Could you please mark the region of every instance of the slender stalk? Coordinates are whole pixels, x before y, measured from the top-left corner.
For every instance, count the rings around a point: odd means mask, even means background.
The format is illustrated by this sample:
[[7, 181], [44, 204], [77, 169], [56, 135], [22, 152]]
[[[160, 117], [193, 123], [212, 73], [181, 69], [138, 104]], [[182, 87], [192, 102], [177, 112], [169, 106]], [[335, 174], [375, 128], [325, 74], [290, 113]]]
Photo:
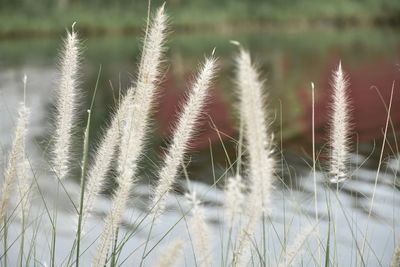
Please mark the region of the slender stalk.
[[[313, 167], [312, 165], [313, 171], [314, 195], [315, 214], [315, 218], [317, 227], [316, 233], [319, 238], [319, 225], [318, 202], [317, 189], [316, 168], [316, 159], [315, 138], [315, 89], [313, 81], [311, 84], [312, 92], [312, 149]], [[321, 249], [319, 245], [318, 248], [318, 262], [321, 263]]]
[[76, 267], [80, 266], [79, 265], [80, 251], [80, 243], [82, 231], [83, 215], [84, 206], [85, 186], [86, 184], [85, 179], [87, 171], [88, 152], [89, 144], [90, 125], [91, 119], [91, 111], [93, 108], [94, 102], [97, 92], [98, 84], [100, 77], [102, 67], [100, 66], [96, 82], [95, 88], [90, 107], [88, 111], [88, 116], [86, 128], [84, 134], [84, 141], [83, 152], [81, 172], [80, 195], [79, 214], [78, 219], [78, 223], [76, 243], [77, 248], [76, 255]]
[[368, 214], [367, 224], [363, 241], [362, 248], [362, 253], [361, 257], [364, 253], [365, 245], [368, 233], [369, 224], [369, 220], [371, 216], [375, 197], [377, 185], [378, 180], [382, 163], [384, 150], [387, 136], [387, 132], [389, 124], [391, 110], [392, 106], [394, 89], [395, 85], [395, 81], [393, 81], [390, 98], [389, 106], [387, 111], [387, 115], [385, 127], [383, 137], [382, 145], [380, 153], [379, 161], [378, 166], [376, 173], [374, 184], [373, 192], [369, 209]]
[[4, 216], [3, 221], [4, 221], [3, 238], [4, 251], [3, 258], [4, 266], [8, 266], [7, 263], [7, 256], [8, 246], [7, 242], [8, 232], [7, 218], [8, 217]]
[[58, 178], [57, 181], [57, 185], [56, 198], [54, 204], [55, 206], [53, 211], [53, 215], [52, 234], [52, 238], [50, 251], [51, 251], [50, 261], [50, 265], [51, 267], [55, 267], [55, 259], [56, 251], [57, 227], [58, 211], [58, 207], [57, 203], [59, 198], [60, 186], [61, 181]]
[[21, 239], [20, 243], [19, 260], [19, 266], [22, 267], [23, 265], [24, 250], [25, 236], [25, 227], [24, 229], [25, 221], [25, 217], [26, 216], [22, 215], [21, 228]]
[[82, 218], [83, 204], [85, 188], [85, 183], [84, 179], [86, 175], [87, 167], [88, 147], [89, 139], [89, 135], [91, 116], [91, 111], [89, 108], [88, 113], [88, 117], [87, 124], [84, 135], [84, 139], [83, 158], [82, 162], [81, 181], [80, 203], [79, 213], [79, 217], [77, 234], [76, 257], [76, 262], [75, 267], [79, 267], [80, 251], [81, 228], [82, 224]]

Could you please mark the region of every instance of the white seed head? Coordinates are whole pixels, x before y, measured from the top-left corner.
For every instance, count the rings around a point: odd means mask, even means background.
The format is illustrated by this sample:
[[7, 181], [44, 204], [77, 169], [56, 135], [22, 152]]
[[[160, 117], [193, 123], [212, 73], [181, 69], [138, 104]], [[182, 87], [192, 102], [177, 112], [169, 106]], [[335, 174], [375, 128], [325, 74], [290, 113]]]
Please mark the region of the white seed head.
[[216, 61], [212, 56], [205, 61], [204, 66], [202, 66], [181, 114], [174, 132], [172, 142], [165, 157], [164, 164], [159, 173], [159, 180], [152, 197], [152, 213], [157, 217], [165, 210], [167, 194], [171, 190], [184, 157], [185, 152], [194, 133], [196, 124], [200, 116], [206, 100], [213, 76], [214, 77], [216, 69]]
[[278, 267], [289, 267], [295, 265], [293, 264], [295, 260], [295, 259], [301, 255], [304, 251], [304, 244], [307, 239], [316, 232], [315, 230], [315, 226], [311, 225], [302, 230], [297, 236], [291, 245], [285, 250], [285, 254], [283, 259], [279, 262]]
[[171, 242], [160, 255], [158, 261], [152, 266], [157, 267], [171, 267], [176, 266], [176, 264], [181, 256], [183, 251], [183, 241], [179, 239], [178, 239]]
[[249, 190], [247, 203], [245, 209], [245, 213], [247, 220], [238, 237], [237, 247], [234, 252], [234, 261], [237, 266], [244, 266], [248, 263], [251, 247], [251, 238], [255, 230], [255, 228], [263, 213], [268, 214], [271, 208], [270, 201], [273, 184], [274, 161], [272, 157], [272, 136], [267, 126], [267, 117], [265, 113], [263, 86], [256, 68], [252, 65], [250, 55], [247, 51], [240, 49], [240, 53], [236, 59], [236, 80], [240, 102], [239, 110], [244, 124], [244, 136], [249, 158], [248, 166], [249, 184]]
[[[8, 160], [8, 163], [4, 175], [4, 180], [2, 192], [0, 200], [0, 221], [4, 221], [3, 220], [8, 208], [10, 198], [13, 191], [14, 185], [18, 178], [18, 184], [22, 186], [19, 188], [18, 201], [21, 212], [20, 215], [27, 211], [28, 206], [26, 204], [27, 199], [22, 197], [26, 195], [30, 187], [27, 185], [29, 180], [26, 171], [26, 162], [25, 147], [27, 127], [29, 112], [24, 103], [22, 103], [19, 110], [19, 115], [17, 120], [14, 138]], [[25, 194], [21, 195], [21, 193]]]
[[348, 84], [342, 70], [341, 64], [340, 62], [338, 67], [333, 74], [333, 85], [332, 108], [331, 120], [330, 141], [330, 164], [331, 182], [336, 183], [341, 182], [348, 178], [349, 174], [347, 165], [349, 156], [349, 149], [350, 126], [349, 117], [350, 111], [347, 93]]
[[236, 218], [242, 214], [243, 211], [242, 206], [244, 203], [245, 196], [243, 191], [245, 188], [245, 186], [240, 175], [236, 175], [236, 176], [228, 178], [225, 190], [225, 203], [224, 201], [226, 216], [226, 220], [230, 226], [232, 226]]
[[137, 162], [142, 152], [151, 108], [157, 86], [166, 28], [166, 17], [163, 7], [157, 11], [146, 37], [140, 65], [138, 78], [135, 89], [129, 89], [129, 91], [134, 91], [132, 100], [128, 98], [126, 104], [121, 107], [126, 110], [121, 112], [122, 116], [120, 148], [120, 156], [118, 162], [118, 168], [119, 172], [117, 178], [118, 187], [113, 197], [111, 210], [105, 220], [105, 225], [101, 235], [98, 247], [92, 265], [96, 267], [103, 267], [107, 259], [107, 254], [111, 245], [113, 237], [121, 221], [130, 192], [136, 180], [135, 175], [137, 167]]
[[189, 221], [190, 233], [192, 238], [194, 249], [196, 256], [197, 265], [203, 267], [203, 266], [208, 267], [212, 266], [212, 254], [210, 238], [210, 230], [205, 217], [205, 211], [201, 204], [200, 200], [196, 197], [196, 193], [194, 192], [186, 195], [190, 204], [192, 205], [192, 216]]
[[69, 163], [71, 156], [71, 143], [74, 126], [76, 119], [75, 111], [77, 107], [77, 87], [78, 83], [77, 79], [79, 68], [79, 56], [78, 39], [76, 34], [73, 30], [67, 34], [65, 45], [61, 59], [60, 72], [60, 84], [57, 93], [57, 105], [56, 103], [57, 114], [55, 122], [56, 126], [54, 138], [53, 155], [52, 163], [55, 174], [59, 179], [65, 178], [68, 173], [69, 167]]

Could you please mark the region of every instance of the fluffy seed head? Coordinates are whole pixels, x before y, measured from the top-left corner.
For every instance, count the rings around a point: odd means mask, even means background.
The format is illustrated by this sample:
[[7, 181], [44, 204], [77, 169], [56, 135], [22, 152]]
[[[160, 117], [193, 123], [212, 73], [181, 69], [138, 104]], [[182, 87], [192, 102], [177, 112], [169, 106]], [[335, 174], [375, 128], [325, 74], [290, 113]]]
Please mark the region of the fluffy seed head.
[[237, 266], [245, 266], [249, 259], [251, 247], [251, 237], [260, 218], [263, 213], [269, 213], [270, 207], [270, 198], [273, 180], [274, 165], [274, 161], [272, 157], [272, 139], [267, 126], [264, 101], [263, 86], [256, 68], [252, 65], [250, 55], [247, 51], [241, 49], [236, 61], [236, 80], [240, 102], [239, 108], [244, 125], [244, 133], [245, 143], [248, 149], [249, 162], [248, 163], [248, 172], [250, 184], [248, 199], [245, 209], [247, 220], [238, 237], [237, 247], [234, 253], [234, 261]]
[[65, 46], [61, 57], [60, 74], [60, 84], [57, 93], [57, 105], [56, 103], [57, 114], [55, 122], [56, 126], [54, 138], [53, 155], [52, 163], [55, 174], [59, 179], [64, 179], [68, 172], [71, 148], [71, 142], [75, 118], [75, 112], [77, 105], [77, 79], [79, 68], [79, 57], [78, 40], [77, 35], [72, 27], [72, 31], [67, 33], [67, 37], [65, 42]]
[[192, 205], [192, 216], [189, 223], [190, 231], [196, 256], [197, 265], [201, 267], [208, 267], [212, 266], [212, 257], [210, 237], [210, 231], [205, 218], [205, 213], [204, 209], [201, 205], [201, 203], [196, 196], [195, 191], [191, 194], [187, 194], [186, 196]]
[[[0, 222], [2, 222], [6, 213], [9, 203], [10, 197], [12, 193], [15, 181], [18, 179], [18, 183], [23, 187], [19, 187], [21, 193], [25, 193], [25, 190], [29, 191], [26, 184], [27, 183], [26, 176], [22, 177], [22, 174], [24, 174], [26, 160], [25, 153], [25, 142], [27, 129], [28, 117], [29, 112], [25, 105], [26, 104], [21, 104], [19, 111], [19, 116], [16, 125], [15, 133], [14, 138], [9, 156], [8, 163], [4, 175], [4, 180], [2, 192], [0, 202]], [[22, 212], [26, 211], [27, 205], [25, 198], [22, 198], [21, 194], [18, 194], [19, 201], [18, 202]]]
[[113, 197], [111, 210], [106, 219], [104, 228], [102, 232], [97, 250], [92, 265], [96, 267], [103, 267], [106, 262], [106, 256], [111, 244], [112, 239], [120, 222], [128, 200], [130, 191], [136, 179], [134, 177], [137, 167], [137, 162], [144, 146], [144, 139], [148, 123], [148, 119], [157, 85], [157, 81], [159, 74], [159, 69], [162, 53], [166, 27], [166, 17], [163, 7], [157, 11], [146, 37], [138, 77], [134, 94], [133, 101], [127, 104], [126, 111], [128, 113], [123, 112], [122, 134], [120, 142], [120, 155], [118, 163], [118, 167], [119, 173], [117, 177], [118, 187]]
[[396, 246], [392, 259], [391, 264], [390, 266], [392, 267], [396, 267], [400, 266], [400, 243]]
[[171, 190], [181, 164], [183, 160], [186, 149], [194, 133], [196, 124], [200, 116], [206, 100], [213, 76], [214, 77], [216, 69], [216, 59], [210, 56], [205, 62], [201, 68], [192, 90], [183, 109], [174, 132], [172, 142], [165, 157], [164, 164], [159, 174], [159, 180], [154, 192], [151, 208], [152, 208], [152, 213], [157, 217], [164, 211], [166, 203], [166, 198], [169, 191]]
[[84, 195], [82, 214], [82, 220], [81, 224], [83, 229], [83, 227], [92, 210], [95, 199], [99, 194], [103, 187], [106, 181], [106, 176], [110, 168], [111, 163], [115, 154], [116, 147], [119, 143], [121, 131], [120, 130], [121, 123], [126, 116], [128, 103], [132, 101], [133, 95], [133, 90], [129, 90], [123, 99], [117, 111], [114, 115], [110, 125], [106, 132], [104, 137], [96, 151], [93, 165], [89, 170]]
[[272, 157], [272, 140], [267, 125], [265, 110], [263, 89], [263, 85], [259, 78], [256, 68], [252, 65], [249, 53], [242, 49], [236, 60], [237, 76], [237, 84], [240, 100], [240, 113], [243, 117], [245, 142], [248, 148], [249, 162], [250, 188], [252, 194], [262, 206], [261, 208], [266, 211], [270, 208], [269, 202], [272, 185], [274, 165], [274, 161]]
[[298, 235], [290, 246], [286, 249], [286, 254], [285, 252], [284, 258], [278, 265], [278, 267], [288, 267], [293, 266], [296, 257], [300, 256], [304, 251], [303, 248], [305, 242], [309, 236], [314, 234], [315, 232], [315, 226], [308, 226], [298, 234]]
[[183, 241], [179, 239], [178, 239], [169, 244], [168, 246], [161, 254], [158, 261], [157, 262], [154, 266], [155, 267], [171, 267], [175, 266], [181, 256], [181, 255], [183, 251]]
[[330, 164], [331, 182], [336, 183], [340, 182], [348, 178], [348, 171], [347, 164], [350, 150], [349, 146], [350, 126], [349, 117], [350, 111], [347, 93], [348, 84], [344, 75], [341, 64], [338, 67], [334, 72], [333, 77], [333, 85], [332, 108], [330, 138]]
[[160, 65], [164, 49], [163, 44], [165, 40], [167, 23], [167, 17], [164, 11], [164, 7], [160, 7], [156, 13], [145, 38], [145, 41], [142, 54], [137, 81], [135, 86], [129, 90], [135, 91], [133, 97], [126, 107], [126, 116], [124, 116], [121, 126], [122, 134], [120, 144], [120, 153], [118, 161], [118, 169], [121, 174], [123, 171], [123, 166], [127, 166], [131, 165], [129, 162], [135, 161], [138, 155], [132, 152], [139, 151], [137, 147], [142, 145], [145, 137], [144, 134], [148, 125], [149, 115], [155, 95], [160, 74]]
[[243, 206], [245, 196], [243, 191], [245, 186], [240, 175], [235, 175], [237, 176], [228, 178], [226, 187], [225, 192], [225, 200], [224, 204], [225, 204], [226, 219], [229, 225], [233, 227], [233, 223], [237, 216], [242, 213], [242, 204]]

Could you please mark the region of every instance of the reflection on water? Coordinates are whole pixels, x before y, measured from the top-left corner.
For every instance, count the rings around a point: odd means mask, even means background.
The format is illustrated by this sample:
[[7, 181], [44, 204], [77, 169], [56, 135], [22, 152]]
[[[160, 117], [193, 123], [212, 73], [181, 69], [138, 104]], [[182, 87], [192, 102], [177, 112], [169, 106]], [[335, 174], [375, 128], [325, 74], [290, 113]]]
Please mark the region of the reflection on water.
[[[336, 234], [336, 258], [339, 266], [355, 265], [361, 260], [356, 256], [368, 228], [364, 256], [369, 266], [388, 265], [400, 229], [399, 160], [393, 157], [399, 154], [395, 139], [400, 123], [400, 95], [395, 89], [391, 118], [394, 129], [390, 129], [390, 141], [386, 146], [385, 161], [380, 173], [376, 175], [384, 123], [387, 113], [383, 101], [387, 104], [393, 81], [400, 78], [397, 64], [400, 58], [400, 38], [390, 31], [380, 32], [359, 30], [346, 32], [264, 33], [259, 35], [219, 36], [172, 36], [168, 67], [162, 85], [147, 155], [144, 161], [141, 176], [151, 180], [162, 153], [161, 147], [171, 134], [170, 127], [196, 63], [215, 46], [220, 57], [220, 73], [197, 138], [192, 144], [189, 173], [191, 179], [201, 181], [191, 183], [207, 207], [207, 218], [212, 224], [214, 236], [227, 236], [229, 231], [223, 224], [223, 193], [220, 188], [227, 176], [223, 173], [235, 159], [238, 120], [232, 107], [235, 97], [232, 83], [234, 47], [229, 45], [228, 39], [236, 39], [250, 48], [263, 73], [267, 76], [268, 99], [277, 141], [282, 140], [282, 155], [276, 154], [279, 165], [275, 192], [273, 198], [274, 207], [266, 229], [268, 243], [276, 249], [267, 252], [273, 265], [281, 256], [281, 247], [292, 240], [300, 227], [315, 222], [314, 191], [309, 164], [310, 152], [310, 80], [317, 84], [316, 123], [317, 137], [323, 157], [329, 96], [329, 79], [331, 71], [340, 59], [349, 76], [352, 100], [356, 150], [361, 153], [352, 156], [352, 178], [342, 185], [337, 196], [336, 189], [325, 185], [326, 177], [318, 171], [318, 206], [322, 242], [326, 243], [327, 232]], [[38, 211], [42, 230], [37, 236], [40, 252], [37, 257], [40, 262], [47, 261], [50, 227], [48, 217], [43, 211], [43, 198], [51, 207], [56, 200], [54, 189], [56, 185], [50, 174], [45, 154], [47, 140], [51, 139], [49, 124], [51, 117], [51, 95], [56, 82], [55, 62], [58, 40], [21, 40], [0, 44], [0, 141], [4, 158], [9, 150], [18, 101], [23, 100], [22, 85], [23, 72], [28, 75], [27, 103], [31, 110], [28, 150], [42, 193], [35, 199], [34, 210]], [[83, 63], [83, 87], [87, 104], [93, 91], [99, 64], [104, 64], [93, 114], [94, 118], [92, 146], [98, 139], [113, 106], [118, 100], [118, 90], [126, 88], [135, 70], [135, 61], [139, 52], [136, 38], [122, 37], [110, 39], [90, 39], [85, 42], [87, 59]], [[135, 190], [129, 211], [125, 214], [121, 237], [134, 230], [134, 234], [120, 258], [136, 264], [142, 254], [151, 221], [147, 219], [140, 223], [146, 213], [149, 190], [145, 179]], [[168, 200], [168, 211], [161, 220], [167, 221], [153, 229], [150, 247], [156, 244], [171, 226], [172, 231], [150, 255], [146, 263], [152, 263], [161, 247], [177, 236], [188, 239], [186, 226], [182, 216], [188, 207], [182, 193], [188, 187], [183, 178], [176, 191]], [[58, 262], [66, 262], [67, 253], [64, 248], [71, 247], [74, 221], [74, 207], [64, 192], [58, 200], [62, 208], [59, 221]], [[90, 218], [84, 242], [85, 249], [99, 235], [104, 217], [110, 205], [106, 196], [98, 200], [94, 217]], [[74, 179], [66, 180], [65, 186], [72, 200], [78, 200], [79, 186]], [[220, 261], [221, 243], [214, 242], [215, 260]], [[10, 240], [17, 239], [13, 235], [20, 227], [17, 219], [12, 226]], [[185, 259], [188, 266], [193, 264], [192, 252], [188, 247]], [[315, 264], [310, 253], [303, 260], [305, 267]], [[371, 216], [369, 212], [373, 192], [375, 192]], [[316, 248], [315, 240], [310, 240], [310, 248]], [[10, 249], [17, 256], [18, 245]], [[84, 252], [92, 256], [93, 247]], [[218, 186], [209, 186], [221, 178]], [[328, 227], [333, 220], [337, 228]], [[377, 92], [372, 85], [377, 87], [382, 99]], [[233, 169], [226, 174], [233, 175]], [[315, 249], [310, 252], [316, 255]]]

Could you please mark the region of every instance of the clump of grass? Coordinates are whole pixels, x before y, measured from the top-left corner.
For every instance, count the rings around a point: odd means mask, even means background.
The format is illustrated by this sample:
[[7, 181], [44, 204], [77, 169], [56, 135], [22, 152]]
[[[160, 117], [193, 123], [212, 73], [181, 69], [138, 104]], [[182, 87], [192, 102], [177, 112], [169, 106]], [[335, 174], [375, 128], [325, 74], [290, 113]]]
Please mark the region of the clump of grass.
[[[117, 157], [117, 187], [112, 197], [111, 208], [105, 219], [104, 227], [99, 237], [92, 242], [98, 246], [91, 263], [93, 267], [116, 266], [129, 234], [119, 243], [118, 232], [130, 195], [131, 190], [137, 181], [138, 162], [144, 151], [146, 135], [153, 104], [159, 83], [165, 42], [167, 16], [162, 5], [148, 23], [137, 80], [127, 91], [113, 117], [107, 130], [94, 155], [94, 163], [86, 174], [90, 121], [90, 108], [86, 127], [83, 152], [78, 232], [66, 266], [71, 266], [73, 252], [76, 246], [76, 258], [75, 265], [79, 266], [81, 256], [86, 250], [80, 248], [81, 231], [85, 221], [91, 212], [96, 197], [103, 188], [114, 157]], [[256, 234], [258, 225], [266, 226], [266, 218], [275, 204], [271, 200], [276, 163], [273, 156], [273, 136], [266, 110], [264, 87], [259, 73], [248, 52], [241, 47], [236, 59], [236, 85], [239, 99], [238, 104], [243, 130], [246, 158], [243, 172], [240, 168], [242, 154], [238, 153], [239, 161], [236, 176], [227, 179], [224, 203], [226, 223], [230, 228], [229, 244], [226, 249], [228, 254], [221, 259], [222, 265], [243, 266], [260, 264], [264, 266], [275, 265], [268, 255], [266, 242], [267, 232], [263, 229], [264, 244], [260, 247]], [[154, 222], [165, 210], [167, 197], [175, 182], [202, 113], [216, 70], [216, 59], [212, 53], [202, 64], [184, 105], [158, 175], [159, 180], [151, 194], [151, 202], [144, 217], [152, 216], [151, 229], [145, 244], [141, 264], [152, 250], [167, 236], [172, 228], [166, 232], [153, 248], [147, 250], [148, 243], [152, 241], [151, 231]], [[68, 176], [70, 163], [74, 158], [71, 154], [71, 141], [76, 118], [77, 98], [77, 77], [79, 58], [78, 40], [74, 28], [68, 33], [61, 65], [61, 80], [57, 103], [57, 126], [52, 154], [56, 155], [53, 160], [54, 175], [60, 179], [58, 185], [62, 185], [62, 179]], [[18, 202], [22, 218], [21, 243], [18, 261], [22, 267], [24, 259], [24, 235], [27, 228], [24, 220], [28, 215], [31, 190], [25, 148], [25, 141], [29, 112], [24, 103], [20, 108], [14, 138], [5, 172], [5, 176], [0, 203], [0, 220], [7, 222], [7, 211], [16, 178], [18, 182]], [[334, 73], [332, 113], [330, 173], [333, 182], [340, 183], [349, 176], [347, 165], [349, 154], [349, 106], [347, 96], [347, 82], [340, 64]], [[189, 237], [194, 253], [194, 261], [197, 266], [215, 266], [214, 242], [207, 216], [208, 211], [193, 192], [187, 195], [190, 203], [190, 210], [182, 216], [189, 229]], [[316, 225], [308, 227], [299, 233], [291, 245], [286, 246], [286, 236], [283, 241], [281, 257], [276, 260], [278, 266], [292, 266], [308, 247], [305, 247], [306, 240], [317, 231], [319, 219], [316, 211]], [[186, 244], [183, 239], [178, 239], [165, 248], [155, 267], [172, 267], [178, 263]], [[52, 224], [53, 232], [50, 251], [50, 264], [56, 266], [56, 232], [57, 211], [51, 217], [46, 205], [46, 211]], [[330, 265], [330, 232], [329, 228], [326, 248], [319, 241], [318, 246], [326, 249], [325, 266]], [[8, 248], [5, 225], [1, 230], [4, 241], [4, 253], [0, 256], [6, 258]], [[400, 260], [398, 245], [393, 256], [392, 267], [397, 266]], [[31, 240], [32, 248], [26, 258], [27, 265], [35, 248], [35, 238]], [[323, 265], [322, 261], [309, 252], [317, 265]], [[313, 171], [315, 171], [315, 148], [313, 147]], [[328, 217], [330, 227], [330, 203], [328, 203]], [[219, 241], [225, 245], [222, 233]], [[187, 222], [186, 217], [189, 212], [191, 216]]]
[[137, 162], [142, 152], [151, 108], [157, 86], [162, 53], [166, 27], [166, 22], [167, 18], [164, 11], [164, 7], [161, 7], [156, 13], [153, 21], [146, 36], [139, 72], [134, 94], [133, 101], [126, 106], [127, 112], [122, 128], [120, 150], [120, 155], [118, 163], [118, 167], [119, 173], [117, 179], [118, 187], [115, 192], [113, 197], [111, 210], [106, 219], [105, 223], [98, 245], [97, 251], [92, 262], [92, 266], [97, 266], [101, 267], [105, 265], [107, 260], [107, 254], [111, 246], [112, 240], [115, 235], [127, 202], [129, 198], [130, 191], [136, 180], [135, 174], [137, 167]]
[[[132, 155], [132, 146], [143, 143], [144, 136], [140, 138], [137, 134], [146, 129], [138, 131], [141, 128], [137, 125], [133, 125], [133, 123], [141, 123], [141, 127], [147, 128], [147, 119], [155, 93], [159, 68], [164, 47], [167, 17], [164, 12], [164, 6], [159, 9], [154, 18], [150, 27], [146, 32], [141, 62], [139, 69], [138, 80], [135, 85], [130, 87], [121, 102], [102, 141], [97, 150], [94, 163], [89, 172], [87, 179], [87, 185], [83, 202], [84, 208], [83, 214], [84, 218], [83, 223], [90, 213], [95, 199], [102, 189], [104, 185], [107, 173], [110, 167], [113, 157], [116, 153], [116, 148], [119, 148], [118, 168], [121, 174], [125, 166], [128, 162], [128, 155], [129, 153], [132, 161], [136, 161], [139, 155]], [[138, 116], [138, 112], [141, 112], [141, 116]], [[132, 131], [136, 129], [136, 133]]]

